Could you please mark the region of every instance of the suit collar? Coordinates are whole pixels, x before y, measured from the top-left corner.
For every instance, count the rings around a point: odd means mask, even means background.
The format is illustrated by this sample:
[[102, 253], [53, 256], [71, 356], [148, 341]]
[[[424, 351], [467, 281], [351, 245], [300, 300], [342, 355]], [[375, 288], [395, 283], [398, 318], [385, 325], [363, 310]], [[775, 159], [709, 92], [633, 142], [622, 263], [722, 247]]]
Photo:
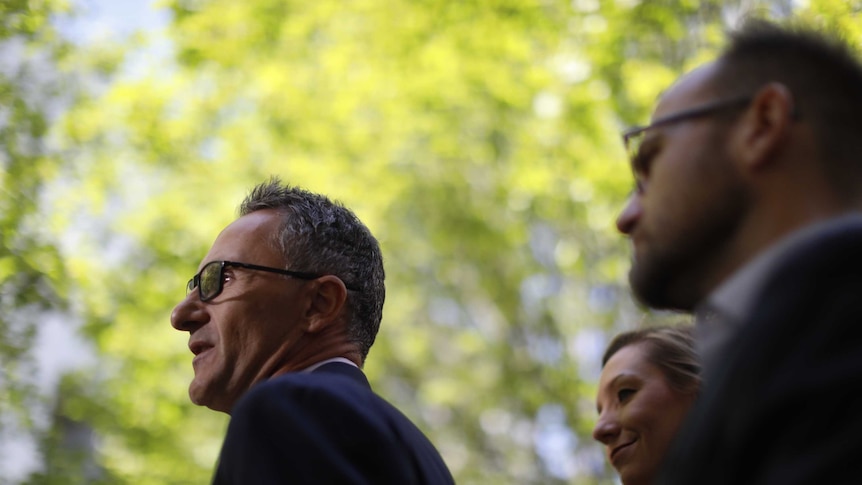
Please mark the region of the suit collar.
[[326, 364], [335, 362], [339, 362], [356, 367], [358, 367], [355, 363], [351, 361], [344, 357], [339, 356], [320, 361], [299, 371], [305, 373], [311, 373], [316, 369]]
[[312, 374], [323, 373], [337, 374], [348, 377], [358, 384], [362, 385], [370, 389], [371, 387], [364, 373], [359, 368], [352, 364], [349, 364], [338, 361], [332, 361], [324, 364], [316, 368], [311, 371]]
[[717, 312], [727, 320], [741, 322], [754, 310], [759, 296], [768, 280], [778, 268], [813, 246], [848, 231], [858, 231], [862, 226], [862, 217], [857, 213], [851, 213], [808, 225], [786, 236], [762, 252], [731, 276], [711, 294], [701, 306]]

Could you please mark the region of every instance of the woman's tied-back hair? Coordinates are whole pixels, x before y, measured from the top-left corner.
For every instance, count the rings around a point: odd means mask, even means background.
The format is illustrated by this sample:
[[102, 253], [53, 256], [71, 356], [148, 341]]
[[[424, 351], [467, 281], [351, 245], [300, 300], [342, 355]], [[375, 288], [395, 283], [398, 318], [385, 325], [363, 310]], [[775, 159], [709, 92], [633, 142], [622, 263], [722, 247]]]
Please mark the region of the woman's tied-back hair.
[[646, 357], [649, 362], [661, 370], [671, 388], [681, 393], [697, 393], [700, 387], [701, 380], [700, 376], [701, 368], [696, 352], [693, 335], [693, 327], [689, 325], [678, 325], [674, 326], [654, 326], [626, 332], [617, 335], [608, 346], [602, 358], [603, 368], [610, 358], [620, 350], [629, 346], [642, 343], [646, 345]]
[[240, 217], [259, 210], [274, 209], [282, 215], [281, 230], [271, 243], [283, 254], [285, 263], [290, 270], [339, 276], [348, 288], [347, 305], [349, 313], [348, 331], [350, 339], [359, 346], [363, 362], [375, 340], [382, 317], [382, 310], [385, 297], [384, 271], [381, 251], [378, 242], [367, 228], [352, 211], [322, 195], [282, 183], [278, 177], [272, 177], [269, 181], [256, 186], [240, 205]]

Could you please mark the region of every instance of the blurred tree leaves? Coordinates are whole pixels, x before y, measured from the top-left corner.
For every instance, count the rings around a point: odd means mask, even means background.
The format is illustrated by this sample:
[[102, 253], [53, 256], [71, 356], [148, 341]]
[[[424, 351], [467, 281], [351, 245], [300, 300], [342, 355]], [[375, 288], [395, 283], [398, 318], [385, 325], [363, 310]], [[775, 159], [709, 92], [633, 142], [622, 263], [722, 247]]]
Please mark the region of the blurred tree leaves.
[[10, 426], [33, 424], [28, 408], [37, 404], [38, 394], [29, 376], [35, 372], [31, 353], [37, 324], [51, 310], [65, 309], [67, 286], [64, 265], [54, 235], [40, 221], [40, 198], [44, 180], [56, 175], [60, 162], [45, 146], [51, 112], [62, 99], [61, 77], [54, 67], [65, 56], [66, 44], [58, 38], [48, 22], [50, 14], [64, 8], [64, 3], [59, 1], [28, 2], [24, 1], [0, 2], [0, 56], [4, 60], [0, 69], [0, 434]]
[[[49, 81], [34, 98], [29, 77], [0, 77], [0, 167], [0, 357], [3, 361], [1, 406], [22, 409], [27, 379], [14, 378], [26, 359], [37, 319], [29, 308], [61, 310], [80, 322], [99, 352], [98, 366], [62, 379], [54, 405], [53, 426], [44, 439], [45, 470], [31, 476], [31, 483], [62, 483], [63, 477], [81, 477], [81, 483], [179, 484], [207, 482], [214, 466], [227, 418], [189, 404], [185, 390], [192, 374], [185, 336], [169, 328], [169, 310], [183, 295], [183, 285], [249, 188], [272, 174], [340, 200], [355, 210], [381, 241], [386, 259], [388, 295], [381, 332], [365, 366], [375, 388], [416, 420], [441, 450], [460, 484], [613, 483], [613, 476], [592, 438], [594, 380], [607, 336], [650, 319], [630, 299], [626, 283], [628, 251], [612, 224], [631, 182], [617, 134], [622, 126], [646, 120], [656, 96], [683, 70], [710, 57], [723, 42], [722, 31], [753, 8], [778, 17], [792, 11], [788, 2], [532, 0], [316, 0], [173, 0], [165, 3], [174, 16], [166, 34], [173, 50], [165, 55], [144, 37], [126, 46], [72, 47], [58, 38], [45, 19], [66, 7], [57, 2], [5, 1], [0, 8], [0, 39], [34, 47], [60, 71], [77, 79], [59, 92]], [[858, 46], [862, 36], [859, 2], [819, 0], [796, 12], [807, 20], [844, 33]], [[69, 101], [59, 119], [38, 102], [56, 94]], [[69, 436], [83, 437], [96, 452], [82, 456]]]

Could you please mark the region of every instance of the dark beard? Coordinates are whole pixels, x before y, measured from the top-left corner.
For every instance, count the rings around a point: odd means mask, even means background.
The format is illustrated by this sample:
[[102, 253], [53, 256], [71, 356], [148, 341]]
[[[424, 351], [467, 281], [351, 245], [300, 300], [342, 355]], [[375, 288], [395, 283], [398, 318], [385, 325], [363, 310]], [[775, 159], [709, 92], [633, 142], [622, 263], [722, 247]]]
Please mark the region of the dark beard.
[[[732, 169], [719, 137], [713, 138], [713, 150], [704, 150], [698, 158], [690, 161], [704, 168], [702, 180], [711, 181], [711, 187], [704, 190], [714, 190], [710, 197], [715, 203], [701, 209], [698, 217], [679, 227], [674, 239], [666, 240], [658, 246], [649, 246], [640, 259], [633, 262], [629, 277], [633, 292], [640, 302], [652, 308], [691, 311], [721, 282], [715, 279], [727, 271], [727, 260], [732, 242], [739, 237], [738, 231], [751, 205], [751, 195], [748, 188]], [[658, 231], [662, 228], [653, 227], [652, 231]]]
[[677, 282], [681, 277], [680, 273], [692, 270], [685, 263], [687, 259], [680, 254], [667, 254], [661, 253], [651, 255], [643, 261], [633, 261], [629, 276], [630, 285], [635, 296], [643, 305], [656, 309], [691, 311], [704, 296], [690, 284], [686, 291], [680, 292], [676, 288], [683, 285]]
[[742, 186], [730, 186], [725, 189], [721, 199], [724, 203], [715, 206], [701, 216], [700, 225], [663, 247], [655, 248], [639, 260], [634, 261], [628, 277], [635, 296], [644, 304], [652, 308], [673, 310], [692, 311], [721, 281], [715, 281], [716, 276], [726, 271], [726, 259], [731, 243], [736, 237], [749, 203], [748, 192]]

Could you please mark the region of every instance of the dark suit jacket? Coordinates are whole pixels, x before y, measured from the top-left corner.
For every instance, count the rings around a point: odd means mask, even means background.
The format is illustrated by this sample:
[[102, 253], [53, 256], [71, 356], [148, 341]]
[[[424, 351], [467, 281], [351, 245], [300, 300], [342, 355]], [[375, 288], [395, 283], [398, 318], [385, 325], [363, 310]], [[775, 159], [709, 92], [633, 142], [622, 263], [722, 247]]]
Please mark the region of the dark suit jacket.
[[331, 484], [454, 484], [453, 478], [437, 450], [412, 422], [390, 404], [375, 394], [361, 370], [343, 363], [329, 363], [310, 373], [292, 373], [276, 377], [253, 387], [234, 408], [213, 483], [217, 485], [302, 484], [326, 485]]
[[855, 469], [862, 451], [862, 224], [854, 222], [828, 231], [782, 258], [762, 289], [754, 309], [730, 343], [721, 364], [706, 371], [704, 389], [665, 460], [659, 484], [829, 484], [862, 483], [862, 475]]

